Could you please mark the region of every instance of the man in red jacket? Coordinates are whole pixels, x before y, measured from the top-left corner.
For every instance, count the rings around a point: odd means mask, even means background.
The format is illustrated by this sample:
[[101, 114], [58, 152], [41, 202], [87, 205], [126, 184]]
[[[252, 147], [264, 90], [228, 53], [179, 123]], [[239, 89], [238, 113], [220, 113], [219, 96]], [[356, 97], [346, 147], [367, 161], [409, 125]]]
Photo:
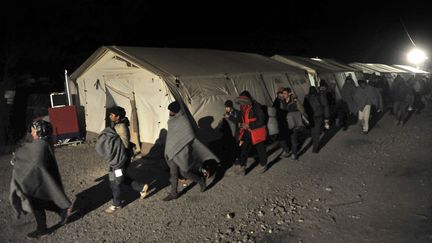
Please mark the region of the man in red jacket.
[[249, 92], [244, 90], [236, 100], [237, 103], [240, 104], [241, 114], [241, 125], [239, 137], [240, 153], [239, 159], [236, 165], [237, 167], [236, 173], [244, 175], [246, 174], [246, 166], [249, 153], [253, 145], [256, 148], [258, 155], [261, 168], [260, 172], [263, 173], [267, 170], [267, 158], [265, 145], [265, 141], [267, 138], [267, 133], [264, 113], [259, 103], [253, 100]]

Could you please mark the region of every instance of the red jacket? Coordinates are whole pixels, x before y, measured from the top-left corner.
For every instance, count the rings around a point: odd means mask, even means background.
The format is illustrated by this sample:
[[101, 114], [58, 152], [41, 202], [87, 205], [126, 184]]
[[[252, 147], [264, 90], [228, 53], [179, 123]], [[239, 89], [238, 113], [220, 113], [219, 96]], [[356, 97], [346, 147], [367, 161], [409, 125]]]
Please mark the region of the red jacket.
[[[267, 136], [267, 132], [266, 127], [267, 126], [263, 125], [254, 129], [251, 129], [251, 127], [255, 127], [253, 125], [254, 122], [258, 122], [256, 117], [253, 116], [253, 109], [252, 105], [241, 105], [240, 108], [241, 108], [242, 116], [242, 123], [244, 124], [248, 124], [249, 126], [248, 131], [250, 132], [253, 145], [257, 144], [266, 140]], [[242, 139], [246, 130], [242, 127], [240, 130], [239, 139], [240, 140]]]

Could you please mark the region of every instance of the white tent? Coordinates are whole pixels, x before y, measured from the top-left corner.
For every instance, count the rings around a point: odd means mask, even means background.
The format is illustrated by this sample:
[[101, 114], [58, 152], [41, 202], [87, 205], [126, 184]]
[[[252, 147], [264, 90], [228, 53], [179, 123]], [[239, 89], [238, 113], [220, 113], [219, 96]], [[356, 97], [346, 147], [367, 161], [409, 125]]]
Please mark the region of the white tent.
[[357, 63], [350, 63], [349, 65], [356, 68], [361, 70], [366, 74], [373, 74], [384, 77], [390, 87], [391, 87], [394, 79], [397, 75], [398, 74], [406, 78], [411, 75], [411, 73], [401, 68], [393, 67], [385, 64], [369, 63], [361, 63], [355, 62]]
[[105, 127], [106, 108], [115, 104], [125, 108], [130, 119], [133, 142], [154, 144], [158, 137], [161, 130], [166, 128], [168, 117], [167, 105], [175, 99], [182, 101], [187, 107], [190, 113], [197, 122], [199, 127], [210, 131], [215, 128], [224, 111], [224, 101], [228, 99], [234, 99], [244, 90], [248, 90], [257, 101], [264, 105], [271, 105], [278, 87], [291, 87], [301, 99], [308, 89], [307, 79], [303, 70], [292, 67], [263, 56], [255, 54], [215, 50], [193, 49], [157, 48], [102, 46], [70, 76], [77, 84], [80, 105], [84, 107], [85, 113], [86, 131], [98, 133]]
[[355, 68], [347, 66], [330, 59], [310, 58], [294, 56], [273, 55], [272, 58], [281, 62], [300, 68], [304, 69], [308, 74], [311, 85], [318, 86], [319, 80], [325, 79], [329, 85], [334, 87], [336, 93], [336, 97], [339, 98], [341, 97], [341, 90], [347, 76], [350, 75], [352, 76], [354, 80], [358, 80], [356, 74], [358, 74], [359, 70]]
[[401, 69], [409, 72], [415, 74], [423, 75], [427, 75], [431, 73], [428, 72], [411, 66], [405, 65], [392, 65], [399, 69]]

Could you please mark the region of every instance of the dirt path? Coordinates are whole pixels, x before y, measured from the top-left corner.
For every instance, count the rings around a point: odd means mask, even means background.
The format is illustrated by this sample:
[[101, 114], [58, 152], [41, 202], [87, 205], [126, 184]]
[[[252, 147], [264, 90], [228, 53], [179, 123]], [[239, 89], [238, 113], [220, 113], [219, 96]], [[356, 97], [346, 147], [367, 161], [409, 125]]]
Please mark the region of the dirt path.
[[[59, 148], [56, 152], [67, 193], [82, 210], [79, 218], [52, 233], [45, 241], [52, 242], [211, 242], [432, 242], [432, 111], [428, 110], [412, 116], [404, 128], [396, 127], [390, 115], [386, 114], [368, 135], [362, 135], [358, 126], [352, 126], [349, 131], [339, 131], [319, 154], [312, 154], [309, 150], [296, 161], [286, 159], [276, 160], [265, 174], [259, 174], [255, 168], [244, 177], [235, 176], [230, 168], [224, 178], [203, 194], [196, 185], [176, 201], [164, 202], [159, 200], [167, 194], [168, 176], [157, 161], [137, 161], [132, 175], [146, 182], [156, 181], [153, 185], [157, 190], [144, 200], [139, 200], [136, 193], [128, 192], [127, 206], [113, 215], [107, 215], [102, 211], [109, 205], [111, 194], [105, 178], [105, 164], [90, 145], [83, 145]], [[8, 200], [9, 184], [11, 173], [8, 156], [1, 156], [0, 161], [1, 178], [0, 211], [0, 239], [4, 242], [26, 241], [25, 234], [33, 230], [35, 226], [33, 215], [28, 215], [19, 220], [14, 219]], [[48, 221], [50, 226], [55, 224], [59, 219], [55, 214], [48, 213]]]

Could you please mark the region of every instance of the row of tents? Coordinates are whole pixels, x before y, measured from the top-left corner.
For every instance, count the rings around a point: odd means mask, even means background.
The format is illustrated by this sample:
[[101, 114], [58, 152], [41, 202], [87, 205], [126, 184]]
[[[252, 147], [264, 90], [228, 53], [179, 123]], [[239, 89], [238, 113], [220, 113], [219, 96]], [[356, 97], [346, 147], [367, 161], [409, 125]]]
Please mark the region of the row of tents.
[[276, 90], [280, 87], [290, 87], [302, 101], [310, 86], [318, 84], [319, 80], [325, 79], [334, 89], [338, 98], [346, 77], [351, 76], [354, 80], [365, 79], [371, 74], [382, 76], [390, 84], [398, 73], [408, 79], [411, 75], [429, 75], [429, 73], [409, 66], [359, 63], [343, 64], [331, 59], [325, 59], [278, 55], [267, 57], [257, 54], [216, 50], [106, 46], [102, 46], [91, 55], [71, 76], [71, 92], [75, 97], [74, 104], [84, 108], [84, 113], [82, 118], [85, 122], [85, 132], [98, 134], [106, 125], [106, 108], [115, 105], [124, 107], [131, 122], [131, 140], [146, 152], [150, 146], [156, 142], [162, 130], [166, 129], [168, 117], [167, 105], [174, 100], [181, 101], [188, 113], [196, 122], [197, 127], [208, 132], [200, 135], [201, 139], [210, 141], [216, 137], [209, 132], [215, 129], [224, 112], [224, 101], [228, 99], [234, 100], [243, 90], [248, 90], [257, 101], [264, 105], [271, 106], [276, 96]]

